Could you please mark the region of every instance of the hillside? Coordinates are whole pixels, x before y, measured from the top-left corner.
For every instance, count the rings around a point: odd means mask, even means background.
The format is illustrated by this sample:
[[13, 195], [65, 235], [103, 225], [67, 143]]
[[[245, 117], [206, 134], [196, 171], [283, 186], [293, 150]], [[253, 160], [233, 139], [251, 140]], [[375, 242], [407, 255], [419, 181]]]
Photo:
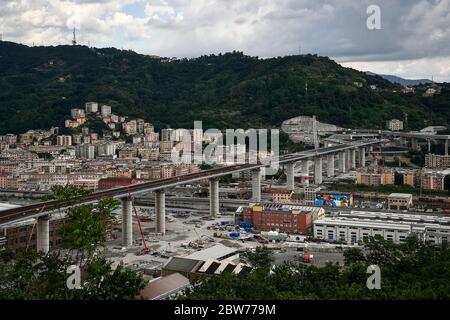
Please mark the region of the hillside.
[[[28, 129], [63, 125], [63, 120], [69, 117], [70, 108], [83, 106], [85, 101], [96, 101], [111, 105], [115, 113], [142, 117], [154, 123], [157, 127], [193, 127], [193, 120], [203, 120], [204, 127], [228, 128], [247, 127], [257, 128], [278, 126], [285, 120], [295, 116], [316, 114], [319, 120], [345, 127], [359, 127], [382, 128], [386, 119], [403, 117], [404, 112], [408, 112], [410, 129], [417, 129], [431, 123], [445, 125], [450, 123], [450, 91], [448, 87], [443, 88], [442, 94], [433, 98], [423, 98], [420, 94], [408, 95], [391, 92], [399, 87], [379, 77], [344, 68], [328, 58], [309, 55], [264, 59], [246, 56], [238, 52], [171, 61], [115, 49], [93, 49], [81, 46], [29, 47], [8, 42], [0, 42], [0, 134], [8, 132], [22, 132]], [[370, 89], [369, 85], [377, 85], [377, 90]]]
[[403, 86], [415, 86], [423, 84], [431, 84], [432, 82], [431, 80], [425, 79], [416, 79], [412, 80], [410, 79], [406, 79], [393, 75], [376, 74], [372, 72], [367, 71], [366, 74], [374, 76], [378, 75], [384, 79], [385, 79], [395, 84], [399, 84]]

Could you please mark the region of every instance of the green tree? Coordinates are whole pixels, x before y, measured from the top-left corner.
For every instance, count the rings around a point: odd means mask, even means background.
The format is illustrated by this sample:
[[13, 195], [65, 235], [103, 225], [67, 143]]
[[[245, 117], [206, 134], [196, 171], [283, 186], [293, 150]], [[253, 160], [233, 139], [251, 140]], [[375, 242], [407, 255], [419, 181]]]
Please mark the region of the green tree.
[[251, 266], [256, 269], [269, 269], [271, 266], [273, 261], [273, 257], [272, 253], [268, 247], [264, 246], [257, 246], [254, 252], [248, 251], [246, 252], [242, 255], [244, 259], [248, 261]]
[[[98, 249], [104, 245], [111, 221], [111, 213], [118, 205], [117, 201], [109, 198], [102, 199], [96, 204], [83, 205], [77, 204], [79, 195], [87, 194], [82, 190], [66, 186], [53, 189], [55, 193], [51, 198], [71, 201], [72, 205], [67, 211], [67, 217], [61, 229], [61, 233], [63, 240], [63, 250], [54, 251], [46, 254], [29, 250], [19, 253], [15, 258], [6, 252], [2, 252], [0, 262], [0, 300], [7, 299], [126, 299], [134, 299], [145, 284], [141, 274], [125, 268], [122, 263], [115, 267]], [[81, 267], [81, 288], [70, 290], [66, 284], [70, 274], [67, 273], [68, 267], [73, 265]]]
[[364, 262], [366, 261], [365, 256], [360, 248], [349, 248], [344, 251], [344, 261], [345, 265], [350, 265], [354, 263], [360, 262]]

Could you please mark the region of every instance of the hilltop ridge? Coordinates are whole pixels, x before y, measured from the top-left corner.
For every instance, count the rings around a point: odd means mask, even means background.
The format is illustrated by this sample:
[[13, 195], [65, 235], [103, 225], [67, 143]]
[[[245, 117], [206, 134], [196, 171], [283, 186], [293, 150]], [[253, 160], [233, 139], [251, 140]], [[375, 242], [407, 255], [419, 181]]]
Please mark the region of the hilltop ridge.
[[247, 56], [240, 52], [203, 56], [191, 59], [171, 59], [145, 55], [113, 48], [98, 49], [81, 46], [31, 47], [9, 42], [0, 42], [0, 75], [1, 79], [0, 104], [0, 134], [9, 132], [16, 133], [31, 129], [62, 126], [71, 108], [83, 106], [85, 101], [98, 101], [112, 106], [117, 112], [133, 117], [140, 117], [152, 122], [159, 129], [167, 126], [192, 128], [194, 120], [202, 120], [204, 127], [227, 128], [255, 128], [278, 127], [287, 119], [302, 115], [317, 115], [319, 120], [344, 127], [359, 127], [382, 128], [388, 118], [403, 118], [404, 112], [408, 113], [409, 129], [418, 129], [428, 124], [448, 125], [450, 121], [450, 90], [447, 84], [443, 85], [440, 96], [425, 99], [420, 93], [407, 95], [400, 93], [401, 86], [393, 84], [383, 78], [343, 67], [327, 57], [312, 55], [289, 56], [265, 59]]

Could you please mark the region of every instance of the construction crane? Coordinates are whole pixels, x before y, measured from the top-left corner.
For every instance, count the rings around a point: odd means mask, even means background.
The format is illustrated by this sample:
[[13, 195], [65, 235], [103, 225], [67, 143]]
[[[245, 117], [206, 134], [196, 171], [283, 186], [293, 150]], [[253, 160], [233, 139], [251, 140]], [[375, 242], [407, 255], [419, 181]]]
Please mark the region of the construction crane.
[[196, 242], [198, 248], [204, 248], [204, 242], [198, 233], [195, 226], [194, 227], [194, 231], [196, 234], [198, 238], [198, 240]]

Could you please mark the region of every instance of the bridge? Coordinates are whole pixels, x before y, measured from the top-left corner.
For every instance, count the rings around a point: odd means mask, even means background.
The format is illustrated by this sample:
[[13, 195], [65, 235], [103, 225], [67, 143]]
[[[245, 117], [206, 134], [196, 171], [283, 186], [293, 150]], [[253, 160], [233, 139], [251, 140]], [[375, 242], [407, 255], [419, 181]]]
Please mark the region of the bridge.
[[450, 135], [438, 134], [431, 133], [427, 132], [417, 132], [413, 131], [407, 132], [392, 131], [386, 130], [360, 129], [356, 130], [359, 135], [369, 134], [373, 137], [400, 138], [411, 139], [411, 146], [414, 150], [418, 148], [418, 140], [423, 140], [427, 141], [428, 145], [428, 151], [431, 152], [431, 140], [439, 140], [444, 142], [445, 147], [445, 155], [449, 155], [449, 149]]
[[[210, 196], [210, 217], [219, 217], [219, 178], [235, 173], [251, 171], [252, 179], [252, 202], [261, 202], [261, 170], [271, 164], [256, 164], [240, 164], [227, 166], [185, 175], [147, 182], [95, 192], [91, 194], [73, 199], [72, 203], [83, 204], [94, 203], [105, 197], [110, 197], [122, 200], [122, 238], [123, 246], [128, 247], [132, 245], [132, 204], [131, 197], [151, 192], [155, 192], [156, 232], [164, 234], [166, 230], [165, 225], [165, 189], [187, 184], [202, 180], [209, 180]], [[387, 141], [385, 140], [373, 140], [350, 144], [346, 144], [280, 156], [278, 159], [272, 159], [274, 163], [285, 166], [287, 181], [287, 190], [294, 190], [294, 173], [295, 165], [300, 161], [303, 176], [309, 175], [310, 163], [314, 161], [314, 182], [321, 185], [323, 177], [323, 164], [326, 160], [326, 176], [333, 177], [336, 173], [335, 165], [337, 157], [338, 172], [345, 173], [350, 169], [357, 169], [357, 164], [362, 168], [366, 163], [366, 152], [374, 146]], [[60, 210], [64, 210], [74, 205], [62, 200], [53, 200], [16, 208], [8, 209], [0, 212], [0, 227], [33, 218], [37, 219], [37, 250], [45, 252], [49, 252], [49, 215]]]

